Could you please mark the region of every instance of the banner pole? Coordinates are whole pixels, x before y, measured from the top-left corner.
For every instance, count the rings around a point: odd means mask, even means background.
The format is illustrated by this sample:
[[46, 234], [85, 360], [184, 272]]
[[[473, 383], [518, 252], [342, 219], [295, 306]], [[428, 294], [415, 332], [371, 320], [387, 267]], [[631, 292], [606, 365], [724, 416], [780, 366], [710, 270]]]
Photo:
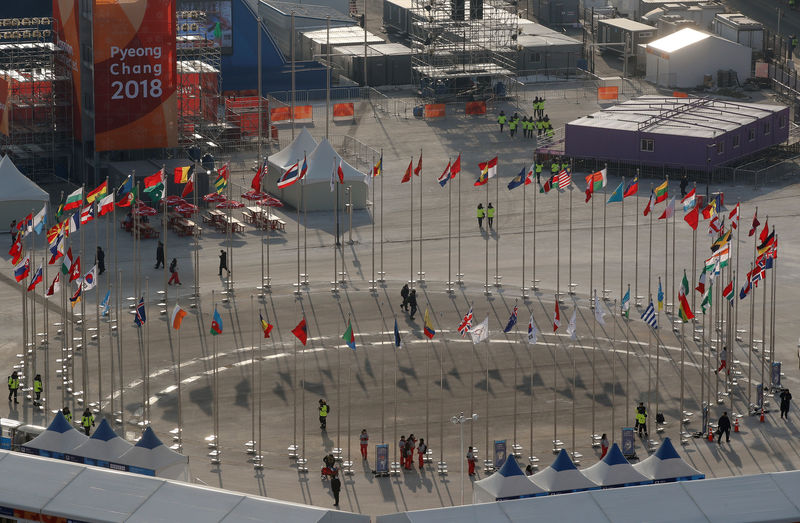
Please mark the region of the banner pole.
[[[414, 229], [413, 225], [414, 209], [414, 194], [413, 187], [414, 175], [412, 171], [410, 178], [410, 184], [409, 188], [410, 194], [410, 210], [409, 214], [410, 226], [409, 257], [410, 265], [410, 273], [409, 284], [411, 288], [414, 288], [415, 282], [413, 265], [414, 251], [414, 234], [413, 236]], [[411, 166], [413, 171], [413, 155], [411, 158]]]
[[[558, 381], [557, 370], [557, 347], [554, 347], [553, 350], [553, 453], [557, 454], [559, 450], [558, 448], [557, 429], [557, 385]], [[559, 297], [557, 292], [554, 297], [557, 305]], [[559, 344], [558, 338], [556, 338], [556, 346]]]
[[418, 176], [420, 177], [419, 182], [419, 262], [418, 281], [423, 284], [425, 281], [423, 269], [423, 204], [423, 195], [422, 172], [421, 165], [422, 153], [422, 149], [420, 149], [420, 172]]
[[[502, 276], [499, 273], [499, 256], [500, 246], [499, 219], [495, 230], [495, 277], [494, 275], [495, 283], [495, 287], [501, 288], [501, 280]], [[495, 176], [496, 180], [495, 188], [496, 188], [496, 202], [500, 207], [499, 196], [499, 176]], [[488, 187], [487, 190], [488, 193]], [[487, 212], [488, 215], [488, 209]]]
[[[624, 295], [623, 291], [624, 285], [624, 268], [625, 264], [624, 255], [624, 236], [625, 238], [624, 229], [624, 203], [625, 177], [623, 176], [621, 180], [623, 191], [623, 196], [621, 201], [620, 236], [620, 300]], [[612, 429], [612, 442], [614, 437], [614, 433]]]
[[461, 181], [463, 175], [458, 177], [458, 217], [457, 224], [458, 234], [457, 249], [458, 253], [457, 258], [457, 283], [463, 286], [463, 278], [464, 274], [462, 273], [461, 264], [461, 223], [462, 219], [461, 202]]
[[120, 309], [122, 302], [122, 270], [117, 271], [117, 295], [115, 316], [117, 327], [117, 352], [119, 371], [119, 385], [120, 425], [123, 429], [123, 440], [124, 438], [125, 417], [124, 398], [124, 390], [125, 386], [123, 368], [123, 358], [122, 343], [123, 331], [119, 315]]
[[572, 219], [573, 215], [573, 210], [572, 185], [570, 185], [569, 200], [569, 224], [568, 247], [568, 290], [571, 295], [575, 293], [575, 288], [572, 276], [572, 247], [573, 227], [573, 223]]
[[[380, 196], [380, 268], [378, 281], [382, 283], [385, 282], [385, 275], [383, 263], [383, 248], [384, 244], [383, 223], [383, 181], [385, 177], [384, 169], [382, 163], [381, 167]], [[381, 159], [383, 155], [383, 149], [381, 149]]]
[[[594, 272], [593, 268], [594, 264], [594, 209], [595, 199], [596, 198], [592, 197], [590, 207], [590, 256], [589, 260], [590, 264], [590, 276], [589, 291], [594, 290], [593, 278]], [[593, 178], [591, 182], [593, 190]]]
[[374, 174], [375, 176], [374, 167], [375, 163], [374, 158], [374, 153], [373, 151], [372, 160], [372, 166], [373, 164], [372, 172], [368, 175], [370, 176], [371, 196], [372, 210], [371, 215], [372, 223], [371, 232], [372, 236], [371, 247], [371, 278], [369, 282], [370, 284], [369, 291], [377, 291], [375, 276], [375, 224], [376, 220], [375, 207], [375, 187]]
[[[452, 182], [449, 178], [452, 174], [448, 173], [448, 275], [446, 285], [446, 292], [450, 293], [454, 292], [453, 286], [454, 284], [452, 278], [452, 186]], [[449, 157], [448, 159], [448, 166], [451, 165]]]
[[[597, 321], [596, 317], [592, 323], [592, 412], [591, 416], [592, 420], [591, 441], [593, 447], [595, 446], [595, 442], [598, 435], [596, 431], [596, 358], [597, 346], [596, 329]], [[599, 312], [596, 310], [599, 306], [596, 289], [593, 289], [593, 293], [594, 299], [592, 305], [595, 309], [595, 315]]]
[[[532, 280], [531, 291], [537, 291], [538, 287], [536, 277], [536, 241], [537, 219], [537, 200], [539, 189], [534, 189], [533, 216], [534, 220], [533, 227], [533, 238], [532, 261]], [[540, 179], [540, 175], [538, 171], [536, 174], [537, 180], [537, 186], [541, 188]], [[534, 165], [537, 165], [536, 153], [534, 153]]]
[[607, 203], [607, 182], [603, 187], [603, 251], [602, 274], [602, 283], [601, 294], [605, 300], [607, 296], [606, 275], [606, 257], [607, 235]]
[[490, 234], [488, 226], [488, 203], [490, 195], [489, 194], [489, 182], [487, 178], [485, 185], [486, 187], [486, 194], [487, 208], [485, 211], [487, 222], [487, 228], [485, 232], [485, 277], [484, 294], [487, 296], [491, 294], [490, 287], [488, 283], [489, 265], [489, 240]]
[[529, 296], [527, 292], [527, 288], [525, 284], [526, 252], [526, 224], [527, 220], [526, 205], [526, 189], [528, 172], [525, 172], [523, 178], [523, 206], [522, 213], [523, 211], [522, 226], [522, 253], [521, 276], [521, 285], [520, 290], [522, 299], [527, 300]]
[[492, 469], [493, 461], [490, 457], [490, 448], [489, 431], [490, 421], [489, 398], [489, 340], [487, 336], [485, 341], [486, 345], [486, 355], [485, 388], [486, 392], [485, 399], [485, 437], [486, 445], [485, 449], [484, 470], [486, 473], [487, 469]]
[[[649, 246], [648, 269], [648, 298], [651, 302], [652, 298], [652, 236], [653, 216], [654, 212], [652, 207], [649, 212]], [[651, 199], [653, 194], [653, 184], [651, 181]]]
[[615, 424], [616, 420], [616, 390], [617, 386], [616, 369], [616, 364], [617, 358], [615, 346], [616, 344], [617, 325], [616, 314], [617, 301], [615, 298], [612, 311], [613, 329], [611, 346], [612, 366], [612, 411], [611, 422], [612, 426], [611, 433], [611, 441], [615, 442], [616, 426]]
[[[634, 292], [634, 303], [638, 303], [640, 297], [638, 293], [638, 270], [639, 260], [638, 256], [639, 246], [639, 199], [637, 196], [634, 200], [636, 205], [635, 214], [636, 221], [635, 222], [635, 254], [634, 259], [635, 259]], [[637, 193], [638, 191], [638, 186], [639, 170], [637, 167], [635, 178], [637, 186]]]

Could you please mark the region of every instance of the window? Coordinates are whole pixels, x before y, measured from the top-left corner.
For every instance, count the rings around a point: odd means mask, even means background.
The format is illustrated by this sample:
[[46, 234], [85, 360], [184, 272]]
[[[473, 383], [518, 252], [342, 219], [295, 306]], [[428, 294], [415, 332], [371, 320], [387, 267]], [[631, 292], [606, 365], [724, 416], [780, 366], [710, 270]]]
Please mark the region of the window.
[[752, 142], [753, 140], [754, 142], [755, 138], [756, 133], [754, 128], [750, 128], [749, 130], [748, 128], [748, 140]]
[[771, 123], [770, 121], [766, 121], [765, 123], [764, 121], [764, 135], [769, 135], [771, 132]]
[[725, 145], [724, 141], [723, 141], [716, 143], [716, 150], [718, 155], [720, 155], [724, 154], [724, 145]]
[[740, 144], [740, 136], [738, 135], [734, 135], [733, 138], [733, 148], [738, 148]]
[[779, 118], [779, 128], [783, 128], [786, 126], [786, 122], [787, 120], [786, 115], [780, 115]]
[[653, 152], [654, 150], [654, 140], [652, 139], [641, 139], [640, 144], [640, 150], [644, 152]]
[[541, 61], [541, 54], [539, 53], [531, 53], [530, 56], [529, 61], [532, 63], [540, 63]]

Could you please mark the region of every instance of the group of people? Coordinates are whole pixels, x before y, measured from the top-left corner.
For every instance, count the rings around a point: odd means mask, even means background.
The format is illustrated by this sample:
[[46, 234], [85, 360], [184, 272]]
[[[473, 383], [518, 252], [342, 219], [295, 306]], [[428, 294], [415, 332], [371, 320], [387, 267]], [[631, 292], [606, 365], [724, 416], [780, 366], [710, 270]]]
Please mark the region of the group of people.
[[483, 229], [483, 222], [485, 218], [487, 220], [488, 228], [492, 230], [496, 211], [491, 202], [490, 201], [485, 209], [482, 203], [479, 203], [477, 207], [477, 217], [479, 229]]
[[401, 309], [407, 312], [410, 312], [410, 319], [413, 320], [418, 308], [416, 293], [416, 289], [410, 289], [408, 284], [404, 284], [401, 290], [401, 299], [402, 297]]
[[[174, 257], [169, 266], [170, 278], [168, 281], [168, 285], [176, 284], [177, 285], [181, 285], [177, 268], [178, 261]], [[165, 265], [164, 247], [163, 242], [159, 240], [156, 251], [156, 263], [154, 267], [156, 269], [163, 268]]]
[[554, 130], [548, 115], [539, 116], [535, 120], [533, 116], [523, 116], [522, 118], [515, 112], [510, 118], [501, 109], [497, 120], [502, 133], [506, 124], [508, 125], [510, 137], [514, 137], [520, 127], [524, 138], [533, 138], [535, 130], [537, 138], [543, 135], [551, 138], [554, 134]]
[[414, 466], [414, 452], [416, 447], [418, 454], [418, 465], [420, 470], [424, 470], [424, 458], [428, 449], [423, 437], [419, 439], [419, 444], [417, 444], [417, 440], [413, 433], [406, 438], [403, 434], [399, 439], [400, 465], [407, 470], [413, 470]]

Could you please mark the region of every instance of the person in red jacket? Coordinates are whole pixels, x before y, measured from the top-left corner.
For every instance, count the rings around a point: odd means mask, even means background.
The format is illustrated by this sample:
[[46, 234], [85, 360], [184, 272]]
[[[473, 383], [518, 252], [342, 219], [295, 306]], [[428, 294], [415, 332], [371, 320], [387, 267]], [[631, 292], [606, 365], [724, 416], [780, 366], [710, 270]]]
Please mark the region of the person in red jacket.
[[473, 452], [473, 448], [474, 447], [470, 446], [467, 453], [466, 458], [468, 462], [468, 472], [469, 476], [475, 476], [475, 464], [476, 460]]
[[362, 429], [360, 436], [360, 447], [361, 453], [363, 460], [367, 460], [368, 444], [369, 437], [366, 429]]
[[423, 471], [424, 463], [424, 458], [427, 451], [427, 446], [425, 442], [424, 438], [420, 438], [418, 447], [417, 447], [419, 459], [419, 469]]
[[413, 469], [413, 461], [414, 451], [416, 444], [416, 439], [412, 432], [409, 436], [406, 441], [406, 447], [405, 462], [404, 464], [406, 469], [409, 470]]

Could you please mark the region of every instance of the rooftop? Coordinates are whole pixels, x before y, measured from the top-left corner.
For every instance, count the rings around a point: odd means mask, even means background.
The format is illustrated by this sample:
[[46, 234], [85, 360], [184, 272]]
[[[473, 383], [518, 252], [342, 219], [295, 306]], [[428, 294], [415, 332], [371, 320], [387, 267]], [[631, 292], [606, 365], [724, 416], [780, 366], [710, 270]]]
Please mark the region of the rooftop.
[[647, 46], [666, 53], [671, 53], [684, 48], [711, 37], [712, 35], [687, 27], [660, 39], [648, 43]]
[[602, 19], [598, 21], [598, 23], [616, 27], [623, 30], [636, 32], [637, 31], [656, 31], [655, 27], [625, 18], [614, 18], [612, 19]]

